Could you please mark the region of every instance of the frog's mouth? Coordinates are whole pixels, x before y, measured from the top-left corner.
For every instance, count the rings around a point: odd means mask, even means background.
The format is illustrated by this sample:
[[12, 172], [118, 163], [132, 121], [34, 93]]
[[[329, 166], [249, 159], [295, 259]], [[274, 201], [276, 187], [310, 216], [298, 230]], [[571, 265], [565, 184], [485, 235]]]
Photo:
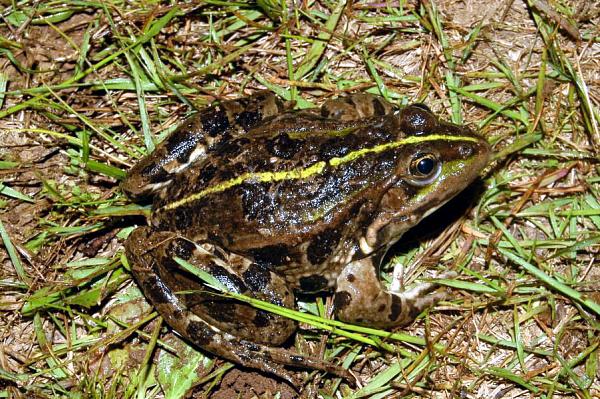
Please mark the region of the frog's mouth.
[[438, 176], [426, 185], [419, 185], [411, 184], [410, 180], [399, 177], [393, 187], [384, 194], [379, 207], [379, 214], [367, 228], [364, 236], [360, 243], [361, 250], [365, 253], [369, 253], [385, 245], [391, 245], [398, 241], [406, 231], [440, 208], [477, 179], [479, 174], [487, 164], [491, 154], [489, 145], [484, 140], [480, 140], [476, 145], [470, 157], [463, 159], [459, 158], [444, 162]]

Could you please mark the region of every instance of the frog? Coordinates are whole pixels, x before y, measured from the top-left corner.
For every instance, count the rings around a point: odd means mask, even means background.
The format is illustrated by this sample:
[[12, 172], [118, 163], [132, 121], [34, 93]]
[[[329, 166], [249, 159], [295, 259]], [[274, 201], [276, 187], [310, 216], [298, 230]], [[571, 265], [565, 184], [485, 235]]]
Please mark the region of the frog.
[[120, 187], [132, 200], [152, 202], [148, 225], [134, 228], [124, 245], [131, 272], [147, 299], [171, 328], [192, 344], [227, 360], [295, 382], [289, 368], [317, 369], [351, 380], [349, 371], [331, 362], [282, 347], [298, 329], [296, 321], [250, 306], [213, 290], [180, 264], [182, 260], [212, 277], [229, 291], [294, 309], [296, 296], [332, 292], [336, 318], [345, 322], [387, 329], [409, 325], [417, 316], [447, 296], [447, 290], [434, 281], [424, 282], [408, 290], [386, 288], [378, 276], [383, 257], [404, 233], [471, 184], [488, 164], [491, 152], [489, 143], [471, 128], [442, 120], [421, 102], [399, 107], [376, 95], [357, 93], [328, 100], [319, 108], [296, 110], [271, 92], [263, 92], [210, 105], [187, 119], [148, 155], [132, 167]]

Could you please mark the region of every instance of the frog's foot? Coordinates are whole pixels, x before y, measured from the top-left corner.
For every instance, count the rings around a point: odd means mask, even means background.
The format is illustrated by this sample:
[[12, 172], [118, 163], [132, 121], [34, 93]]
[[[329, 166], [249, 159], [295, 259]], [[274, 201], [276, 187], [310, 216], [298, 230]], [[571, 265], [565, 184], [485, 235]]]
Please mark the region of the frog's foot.
[[[386, 291], [379, 281], [376, 270], [370, 258], [364, 258], [347, 265], [338, 277], [335, 297], [336, 315], [343, 320], [381, 328], [385, 328], [405, 325], [413, 321], [416, 316], [424, 310], [447, 297], [448, 293], [444, 291], [439, 291], [439, 285], [434, 283], [423, 283], [409, 290], [400, 291], [398, 287], [402, 284], [392, 284], [394, 290]], [[446, 272], [438, 277], [449, 278], [456, 276], [455, 272]]]
[[248, 367], [259, 369], [278, 376], [296, 386], [294, 379], [282, 365], [322, 370], [353, 381], [348, 371], [319, 359], [301, 355], [279, 348], [268, 346], [282, 344], [295, 330], [295, 323], [291, 320], [255, 309], [247, 305], [225, 299], [182, 270], [172, 258], [176, 256], [212, 275], [230, 290], [291, 308], [294, 303], [293, 294], [287, 288], [280, 276], [237, 255], [227, 255], [214, 246], [204, 245], [200, 248], [170, 232], [158, 232], [146, 227], [134, 230], [125, 245], [127, 257], [132, 266], [132, 273], [148, 299], [170, 326], [190, 342], [219, 356]]

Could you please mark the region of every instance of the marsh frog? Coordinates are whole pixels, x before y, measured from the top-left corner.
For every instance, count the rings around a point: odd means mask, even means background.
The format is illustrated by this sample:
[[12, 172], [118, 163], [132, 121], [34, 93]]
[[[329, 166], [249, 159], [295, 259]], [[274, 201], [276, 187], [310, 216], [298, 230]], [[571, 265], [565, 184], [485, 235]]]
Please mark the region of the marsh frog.
[[321, 360], [279, 348], [296, 330], [296, 322], [226, 298], [209, 289], [175, 262], [177, 257], [210, 274], [231, 291], [292, 308], [295, 304], [295, 293], [334, 292], [335, 311], [338, 319], [384, 329], [406, 324], [444, 295], [434, 284], [423, 284], [407, 292], [389, 292], [378, 279], [378, 267], [387, 250], [408, 230], [471, 183], [487, 163], [491, 151], [487, 142], [469, 129], [439, 120], [423, 103], [397, 108], [376, 95], [357, 94], [328, 101], [319, 109], [294, 111], [272, 94], [260, 92], [256, 95], [209, 106], [188, 119], [151, 153], [132, 168], [121, 187], [133, 199], [152, 199], [150, 226], [135, 229], [124, 245], [134, 276], [146, 296], [170, 326], [189, 341], [226, 359], [292, 380], [283, 365], [320, 369], [347, 377], [346, 370]]

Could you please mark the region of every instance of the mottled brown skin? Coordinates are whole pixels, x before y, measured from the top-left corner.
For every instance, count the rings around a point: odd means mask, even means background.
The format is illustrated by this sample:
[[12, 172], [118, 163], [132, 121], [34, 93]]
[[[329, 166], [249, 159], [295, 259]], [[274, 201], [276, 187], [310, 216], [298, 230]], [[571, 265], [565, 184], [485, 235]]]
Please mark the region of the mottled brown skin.
[[133, 198], [153, 196], [151, 227], [136, 228], [125, 244], [134, 276], [148, 298], [172, 328], [199, 346], [232, 361], [291, 379], [281, 364], [325, 370], [348, 378], [347, 371], [320, 360], [272, 347], [284, 343], [297, 327], [292, 321], [217, 296], [178, 266], [173, 257], [181, 258], [219, 279], [229, 290], [288, 307], [294, 307], [294, 292], [309, 293], [335, 289], [336, 315], [341, 319], [377, 327], [392, 327], [408, 323], [423, 310], [443, 297], [434, 284], [424, 284], [409, 292], [389, 292], [379, 283], [377, 267], [386, 250], [409, 229], [472, 182], [487, 163], [490, 151], [487, 142], [465, 128], [440, 121], [424, 105], [417, 104], [398, 109], [378, 97], [362, 94], [331, 100], [318, 110], [290, 111], [275, 96], [263, 92], [249, 98], [225, 102], [206, 109], [189, 119], [150, 155], [133, 168], [123, 184], [124, 191]]

